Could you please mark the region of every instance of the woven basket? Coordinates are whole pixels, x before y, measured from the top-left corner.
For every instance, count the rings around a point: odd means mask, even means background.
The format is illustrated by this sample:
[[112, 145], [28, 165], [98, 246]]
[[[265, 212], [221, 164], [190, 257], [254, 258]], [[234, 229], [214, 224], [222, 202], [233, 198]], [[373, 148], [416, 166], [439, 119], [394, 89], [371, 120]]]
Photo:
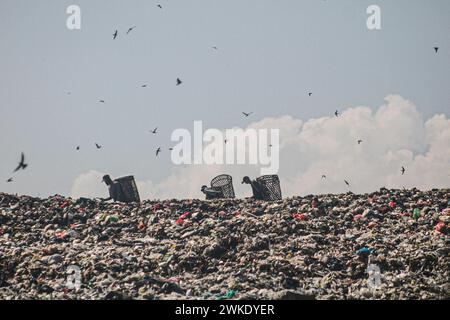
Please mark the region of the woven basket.
[[271, 201], [282, 200], [282, 197], [279, 177], [276, 175], [266, 175], [258, 178], [256, 180], [260, 185], [261, 186], [261, 190], [263, 197], [263, 199], [267, 201]]
[[223, 174], [225, 175], [220, 175], [214, 178], [211, 182], [211, 187], [215, 190], [220, 191], [222, 194], [222, 198], [235, 198], [234, 187], [233, 189], [232, 176], [228, 175]]

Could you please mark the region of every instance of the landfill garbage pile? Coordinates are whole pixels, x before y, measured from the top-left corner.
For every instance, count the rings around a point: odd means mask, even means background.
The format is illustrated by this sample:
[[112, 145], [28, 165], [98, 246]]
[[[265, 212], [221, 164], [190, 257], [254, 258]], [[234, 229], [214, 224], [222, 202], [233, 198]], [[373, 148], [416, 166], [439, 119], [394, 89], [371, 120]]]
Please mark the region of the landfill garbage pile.
[[296, 197], [274, 202], [255, 201], [251, 199], [202, 201], [190, 200], [147, 201], [139, 204], [119, 204], [87, 199], [73, 199], [56, 196], [46, 199], [0, 194], [0, 299], [279, 299], [450, 299], [450, 293], [450, 201], [450, 190], [383, 190], [365, 195], [348, 194]]

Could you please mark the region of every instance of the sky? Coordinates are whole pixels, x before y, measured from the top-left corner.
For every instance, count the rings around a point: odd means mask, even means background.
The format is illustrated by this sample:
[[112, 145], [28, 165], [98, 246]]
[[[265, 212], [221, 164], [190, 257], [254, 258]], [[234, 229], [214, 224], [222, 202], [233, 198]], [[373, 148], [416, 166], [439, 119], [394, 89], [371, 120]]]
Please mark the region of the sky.
[[[172, 163], [169, 150], [171, 133], [178, 128], [193, 130], [194, 120], [202, 120], [205, 128], [276, 128], [280, 130], [280, 177], [284, 196], [336, 192], [369, 192], [384, 187], [450, 187], [450, 90], [450, 2], [446, 0], [370, 0], [289, 0], [284, 1], [262, 0], [235, 1], [198, 0], [124, 1], [82, 0], [62, 1], [0, 0], [0, 192], [46, 196], [56, 194], [71, 196], [106, 196], [107, 189], [100, 181], [103, 174], [108, 173], [113, 177], [135, 175], [142, 198], [177, 198], [202, 197], [199, 188], [220, 173], [232, 174], [238, 196], [249, 196], [248, 186], [239, 184], [243, 175], [256, 176], [259, 172], [256, 166], [177, 166]], [[374, 3], [381, 8], [381, 30], [368, 30], [366, 8]], [[66, 8], [77, 4], [81, 9], [81, 30], [68, 30]], [[25, 153], [29, 168], [13, 174], [21, 153]], [[155, 158], [155, 150], [161, 145], [163, 152]], [[175, 86], [177, 77], [183, 80], [182, 86]], [[403, 177], [399, 172], [403, 165], [407, 170]], [[98, 151], [93, 143], [99, 143], [104, 147]], [[119, 30], [117, 39], [111, 39], [115, 30]], [[341, 117], [334, 117], [335, 110], [340, 110]], [[254, 113], [243, 118], [242, 111]], [[149, 133], [158, 126], [158, 135]]]

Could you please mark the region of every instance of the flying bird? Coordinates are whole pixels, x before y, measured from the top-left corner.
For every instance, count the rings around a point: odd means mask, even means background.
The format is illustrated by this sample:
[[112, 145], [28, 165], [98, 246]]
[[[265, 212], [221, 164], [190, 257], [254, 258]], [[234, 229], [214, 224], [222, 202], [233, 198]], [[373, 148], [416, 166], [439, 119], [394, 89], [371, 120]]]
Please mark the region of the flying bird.
[[335, 116], [338, 117], [339, 115], [339, 113], [337, 109], [335, 112]]
[[242, 114], [246, 117], [248, 117], [253, 114], [253, 112], [247, 113], [246, 112], [242, 112]]
[[159, 3], [157, 6], [158, 8], [162, 9], [162, 7]]
[[359, 140], [357, 141], [359, 145], [360, 144], [364, 141], [362, 140]]
[[136, 28], [136, 26], [132, 26], [134, 27], [130, 27], [127, 32], [127, 34], [128, 34]]
[[349, 182], [346, 180], [344, 180], [345, 184], [348, 186], [350, 186]]
[[178, 77], [177, 80], [177, 86], [181, 85], [183, 83]]
[[118, 32], [117, 29], [113, 35], [113, 40], [115, 40], [116, 39], [118, 35]]
[[105, 101], [103, 100], [99, 100], [100, 103], [105, 103]]
[[171, 147], [170, 146], [169, 151], [173, 151], [173, 149], [175, 148]]
[[308, 95], [309, 96], [311, 97], [312, 96], [312, 92], [309, 92]]
[[161, 151], [161, 147], [158, 147], [157, 151], [156, 149], [156, 156], [158, 156]]
[[438, 53], [439, 47], [434, 47], [435, 52]]
[[151, 133], [156, 134], [158, 129], [158, 127], [154, 128], [156, 129], [150, 131]]
[[215, 46], [211, 47], [215, 50], [218, 50], [218, 47]]
[[76, 149], [77, 151], [80, 150], [80, 146], [77, 146]]
[[140, 87], [145, 88], [147, 87], [147, 84], [145, 84]]
[[321, 179], [326, 179], [327, 178], [326, 175], [322, 175]]
[[13, 178], [9, 178], [7, 181], [7, 183], [9, 183], [13, 182]]
[[101, 149], [103, 147], [97, 143], [95, 143], [95, 145], [97, 149]]
[[406, 171], [404, 167], [402, 166], [401, 170], [401, 174], [404, 175], [405, 171]]
[[14, 171], [15, 172], [19, 171], [20, 169], [24, 170], [27, 168], [28, 164], [25, 163], [25, 157], [23, 151], [21, 154], [21, 158], [20, 162]]

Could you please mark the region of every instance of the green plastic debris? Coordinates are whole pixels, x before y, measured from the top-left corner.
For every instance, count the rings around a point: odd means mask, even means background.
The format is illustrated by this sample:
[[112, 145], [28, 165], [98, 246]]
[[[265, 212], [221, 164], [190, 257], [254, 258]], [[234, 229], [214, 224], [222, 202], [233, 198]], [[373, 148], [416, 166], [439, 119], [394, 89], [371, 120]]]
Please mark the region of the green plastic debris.
[[117, 222], [119, 221], [119, 217], [117, 216], [112, 215], [108, 217], [108, 221], [111, 222]]
[[223, 300], [230, 299], [234, 298], [237, 294], [237, 291], [231, 290], [225, 295], [217, 297], [217, 300]]
[[417, 208], [416, 207], [413, 211], [413, 217], [415, 220], [419, 219], [420, 215], [420, 210]]

